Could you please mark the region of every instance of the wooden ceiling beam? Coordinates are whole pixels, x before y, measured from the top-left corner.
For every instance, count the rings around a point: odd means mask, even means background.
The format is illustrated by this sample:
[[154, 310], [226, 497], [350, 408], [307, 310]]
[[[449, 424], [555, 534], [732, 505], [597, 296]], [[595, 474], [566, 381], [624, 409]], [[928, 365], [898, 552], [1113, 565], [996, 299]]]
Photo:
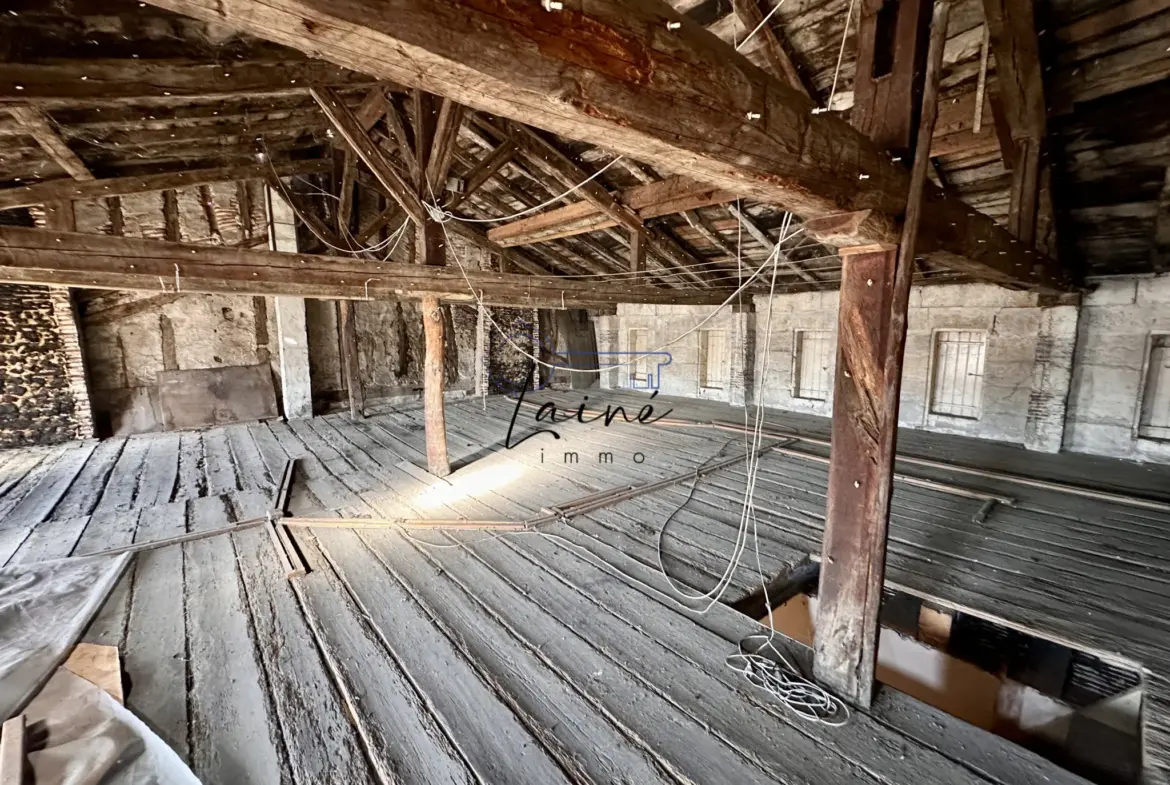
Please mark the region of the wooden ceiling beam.
[[32, 63], [0, 62], [0, 104], [33, 103], [47, 109], [89, 105], [105, 106], [132, 103], [176, 104], [197, 96], [204, 99], [305, 94], [311, 85], [352, 86], [374, 83], [370, 77], [320, 60], [256, 61], [231, 60], [223, 63], [170, 60], [92, 58], [58, 60], [47, 59]]
[[446, 182], [452, 161], [459, 130], [462, 124], [464, 110], [462, 105], [448, 99], [442, 99], [435, 125], [434, 137], [426, 169], [426, 181], [436, 197], [440, 197], [446, 191]]
[[509, 139], [499, 145], [472, 166], [464, 176], [463, 190], [454, 195], [447, 206], [447, 210], [454, 210], [462, 203], [492, 178], [508, 163], [512, 160], [518, 150], [515, 143]]
[[326, 172], [332, 167], [330, 162], [318, 159], [304, 160], [201, 169], [80, 181], [60, 179], [0, 190], [0, 209], [24, 207], [62, 200], [85, 200], [150, 192], [239, 180], [263, 179], [274, 171], [280, 176]]
[[[900, 237], [899, 221], [907, 203], [909, 173], [861, 133], [831, 114], [813, 114], [814, 102], [757, 67], [696, 24], [657, 0], [595, 0], [583, 10], [573, 4], [551, 14], [538, 3], [483, 4], [464, 0], [397, 0], [391, 7], [380, 0], [327, 3], [316, 0], [150, 0], [153, 4], [193, 17], [233, 27], [367, 73], [443, 95], [478, 110], [524, 122], [719, 186], [762, 202], [780, 205], [805, 218], [872, 209], [887, 220], [859, 224], [859, 228], [886, 227], [885, 235], [855, 237], [853, 244], [896, 243]], [[1009, 279], [1031, 288], [1058, 291], [1070, 287], [1069, 275], [1052, 260], [1019, 243], [991, 219], [931, 187], [926, 195], [919, 248], [953, 269], [987, 279]]]
[[93, 181], [95, 177], [85, 164], [69, 147], [43, 111], [33, 106], [14, 106], [9, 108], [9, 112], [25, 132], [29, 134], [60, 167], [77, 181]]
[[[620, 203], [628, 207], [643, 221], [736, 200], [734, 193], [684, 177], [676, 176], [652, 183], [618, 191], [613, 196]], [[509, 246], [526, 244], [575, 235], [614, 226], [618, 223], [594, 205], [587, 202], [578, 202], [502, 225], [491, 230], [488, 235], [502, 245]]]
[[[746, 231], [770, 254], [776, 249], [777, 243], [760, 227], [754, 221], [751, 216], [734, 204], [728, 204], [727, 209], [743, 226]], [[805, 282], [816, 286], [820, 286], [820, 281], [793, 261], [781, 250], [778, 255], [780, 264]]]
[[448, 301], [474, 301], [469, 285], [492, 304], [533, 307], [568, 306], [608, 305], [622, 302], [716, 304], [726, 296], [725, 291], [681, 292], [651, 286], [603, 281], [578, 281], [466, 269], [369, 261], [325, 255], [283, 253], [17, 227], [0, 227], [0, 282], [160, 292], [160, 287], [173, 292], [178, 265], [179, 291], [298, 296], [331, 299], [379, 299], [435, 295]]

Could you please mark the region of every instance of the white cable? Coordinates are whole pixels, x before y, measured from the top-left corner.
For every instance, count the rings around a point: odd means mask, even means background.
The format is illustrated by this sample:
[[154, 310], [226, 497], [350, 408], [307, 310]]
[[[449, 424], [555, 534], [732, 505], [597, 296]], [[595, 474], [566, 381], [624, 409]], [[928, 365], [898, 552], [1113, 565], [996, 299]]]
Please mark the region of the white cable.
[[842, 67], [844, 53], [848, 36], [850, 22], [855, 0], [850, 0], [847, 12], [843, 34], [833, 79], [830, 95], [825, 107], [812, 110], [814, 114], [826, 112], [831, 110], [840, 72]]
[[597, 178], [611, 167], [623, 159], [623, 156], [619, 155], [589, 177], [558, 196], [553, 197], [539, 204], [508, 216], [495, 218], [477, 219], [460, 217], [438, 206], [431, 188], [432, 198], [436, 203], [428, 203], [424, 201], [423, 205], [432, 219], [438, 223], [444, 223], [449, 220], [455, 220], [465, 223], [491, 223], [519, 218], [543, 209], [569, 196]]
[[740, 51], [756, 33], [766, 25], [771, 18], [779, 9], [783, 4], [785, 0], [780, 0], [755, 28], [750, 32], [746, 38], [735, 47], [736, 51]]

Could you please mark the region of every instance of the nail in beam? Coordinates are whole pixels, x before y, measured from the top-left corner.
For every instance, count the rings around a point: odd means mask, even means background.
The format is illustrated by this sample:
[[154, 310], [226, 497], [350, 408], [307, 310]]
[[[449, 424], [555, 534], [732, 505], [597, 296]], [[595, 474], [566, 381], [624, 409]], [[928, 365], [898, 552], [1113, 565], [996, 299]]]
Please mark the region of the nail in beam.
[[816, 680], [856, 706], [868, 706], [872, 698], [889, 517], [908, 303], [914, 263], [914, 243], [918, 228], [931, 138], [937, 113], [937, 95], [950, 0], [939, 0], [934, 7], [915, 156], [901, 242], [897, 247], [842, 249], [843, 269], [840, 293], [838, 340], [827, 507], [816, 631], [814, 669]]

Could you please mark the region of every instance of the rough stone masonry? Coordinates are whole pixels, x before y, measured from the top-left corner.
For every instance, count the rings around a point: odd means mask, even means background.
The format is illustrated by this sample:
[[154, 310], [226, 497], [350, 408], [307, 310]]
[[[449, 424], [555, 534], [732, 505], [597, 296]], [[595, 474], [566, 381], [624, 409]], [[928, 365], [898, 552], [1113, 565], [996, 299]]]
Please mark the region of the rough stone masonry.
[[78, 416], [79, 408], [73, 389], [67, 343], [59, 326], [51, 289], [44, 287], [0, 285], [0, 447], [58, 443], [85, 436], [84, 418]]

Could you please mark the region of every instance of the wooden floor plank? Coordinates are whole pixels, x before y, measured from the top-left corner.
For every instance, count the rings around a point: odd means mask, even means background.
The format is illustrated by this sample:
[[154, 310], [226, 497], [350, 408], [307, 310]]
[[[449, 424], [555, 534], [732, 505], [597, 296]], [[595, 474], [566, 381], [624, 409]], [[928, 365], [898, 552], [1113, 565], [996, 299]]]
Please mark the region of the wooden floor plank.
[[179, 434], [159, 434], [152, 439], [143, 465], [143, 470], [135, 499], [135, 507], [150, 507], [170, 502], [174, 493], [178, 475], [179, 453], [181, 440]]
[[[306, 617], [325, 646], [324, 652], [330, 669], [345, 698], [348, 711], [352, 714], [370, 759], [383, 782], [422, 783], [462, 783], [472, 785], [479, 782], [428, 709], [424, 698], [416, 692], [382, 646], [377, 634], [343, 588], [317, 546], [315, 538], [309, 536], [302, 540], [311, 572], [297, 583]], [[355, 537], [347, 532], [342, 536]]]
[[[185, 760], [191, 760], [188, 744], [187, 640], [184, 601], [184, 555], [182, 546], [170, 546], [137, 554], [125, 643], [122, 651], [123, 667], [130, 684], [126, 704]], [[158, 540], [183, 534], [187, 531], [187, 502], [180, 501], [141, 511], [137, 540], [142, 541]]]
[[[188, 648], [190, 671], [190, 757], [195, 775], [205, 782], [232, 782], [280, 785], [290, 774], [257, 652], [232, 540], [228, 537], [215, 537], [183, 544]], [[196, 531], [220, 528], [235, 517], [220, 496], [191, 500], [189, 530]]]
[[[354, 783], [376, 783], [373, 769], [323, 661], [294, 591], [301, 579], [290, 581], [279, 565], [268, 537], [258, 528], [232, 535], [253, 621], [256, 646], [268, 676], [271, 692], [295, 782], [310, 785], [323, 782]], [[271, 506], [268, 495], [258, 490], [242, 494], [237, 515], [246, 518], [263, 515]]]
[[126, 439], [110, 438], [99, 442], [80, 473], [53, 512], [53, 517], [59, 519], [75, 519], [87, 516], [95, 509], [104, 489], [108, 477], [126, 444]]
[[435, 627], [406, 591], [379, 563], [354, 533], [322, 529], [315, 533], [320, 547], [334, 565], [357, 605], [377, 630], [380, 639], [419, 694], [425, 696], [437, 720], [480, 781], [536, 785], [570, 782], [563, 771], [539, 741], [539, 729], [524, 724], [508, 707], [490, 681], [485, 681], [454, 643]]
[[51, 515], [55, 508], [77, 477], [96, 446], [96, 442], [84, 442], [71, 445], [62, 451], [53, 463], [48, 466], [38, 481], [0, 521], [0, 565], [5, 564], [22, 546], [35, 527]]

